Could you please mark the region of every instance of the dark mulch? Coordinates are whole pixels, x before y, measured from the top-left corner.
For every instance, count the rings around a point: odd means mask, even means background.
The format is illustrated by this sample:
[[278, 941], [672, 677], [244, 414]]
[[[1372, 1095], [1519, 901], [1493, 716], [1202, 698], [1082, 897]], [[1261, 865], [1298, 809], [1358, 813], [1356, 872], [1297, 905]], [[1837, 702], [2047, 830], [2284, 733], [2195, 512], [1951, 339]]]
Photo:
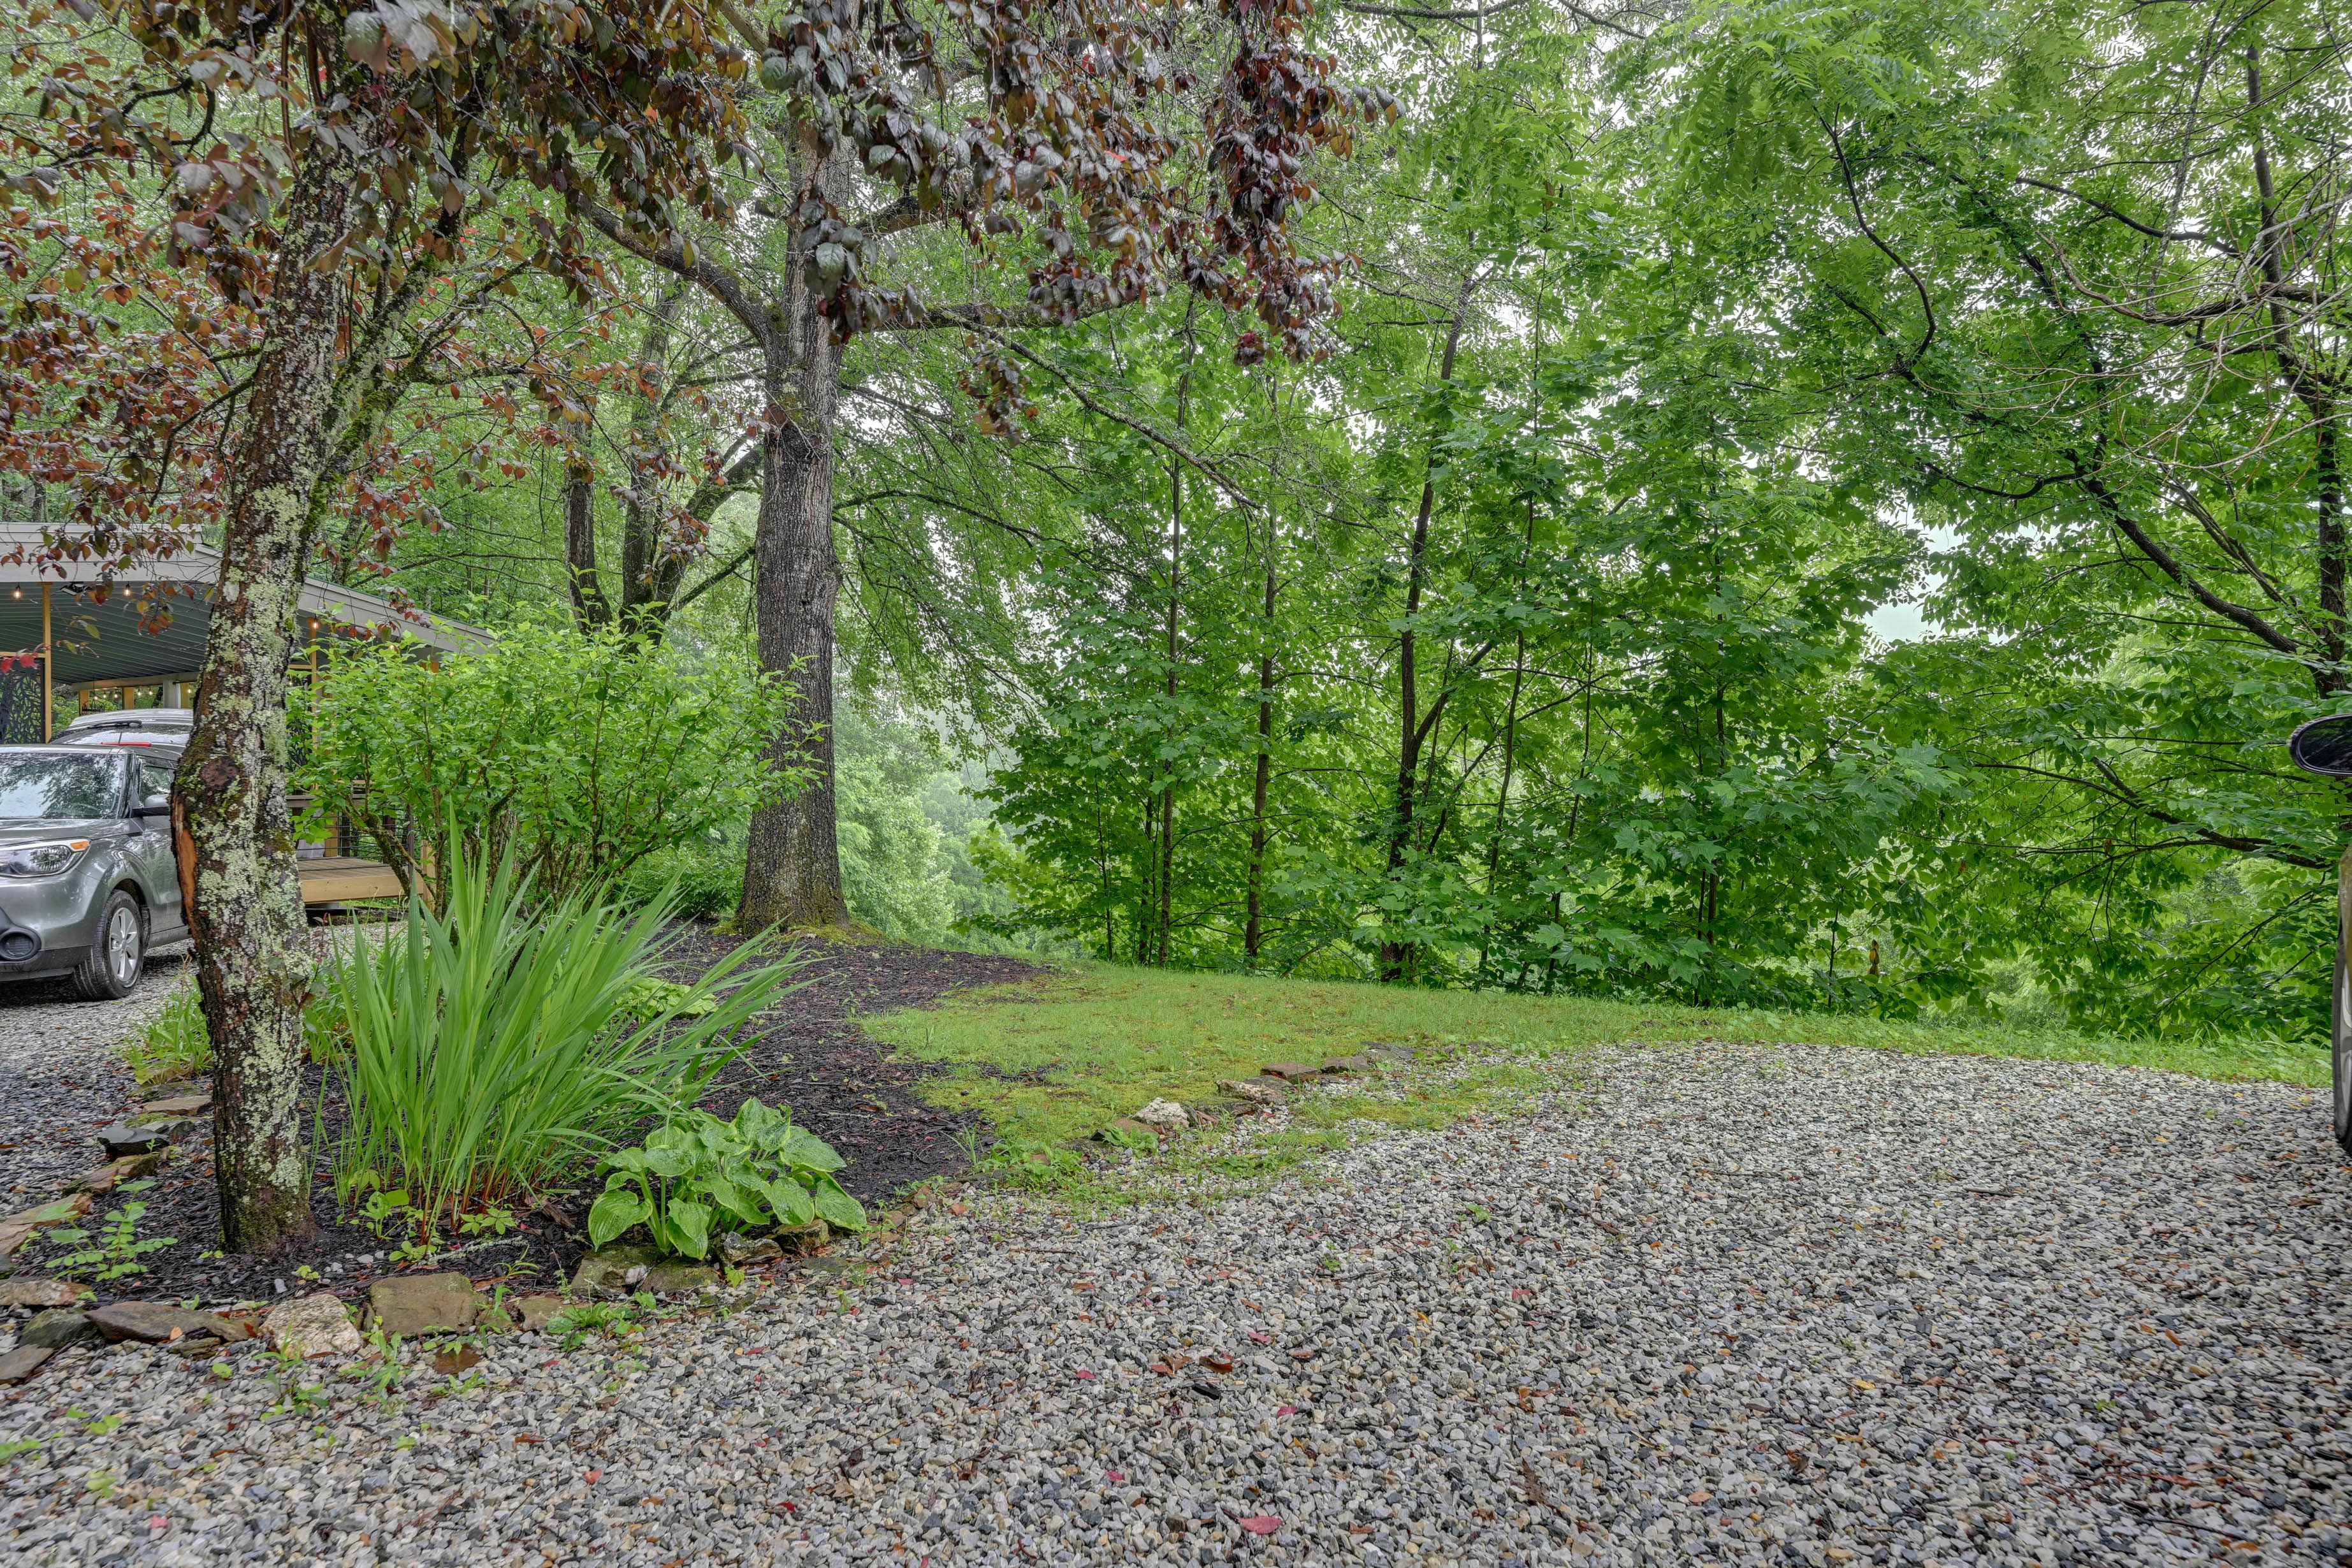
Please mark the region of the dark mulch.
[[[750, 1095], [791, 1109], [795, 1121], [830, 1142], [849, 1163], [841, 1179], [860, 1200], [876, 1205], [926, 1179], [961, 1174], [965, 1160], [955, 1136], [963, 1118], [924, 1104], [914, 1090], [938, 1068], [888, 1058], [856, 1023], [856, 1017], [934, 1003], [951, 991], [1024, 979], [1040, 972], [1015, 960], [877, 942], [869, 944], [817, 943], [802, 987], [762, 1021], [767, 1026], [714, 1085], [704, 1106], [727, 1117]], [[388, 1244], [341, 1207], [324, 1163], [316, 1171], [311, 1201], [315, 1231], [306, 1243], [262, 1260], [217, 1255], [217, 1203], [208, 1141], [200, 1141], [144, 1192], [99, 1200], [93, 1220], [127, 1200], [146, 1204], [138, 1236], [176, 1237], [175, 1244], [144, 1257], [145, 1273], [117, 1282], [100, 1298], [232, 1301], [323, 1287], [351, 1293], [394, 1269], [385, 1258]], [[516, 1231], [424, 1268], [459, 1268], [480, 1281], [502, 1280], [520, 1289], [556, 1287], [587, 1248], [584, 1194], [526, 1215]], [[671, 973], [686, 980], [730, 952], [738, 941], [697, 926], [682, 935]], [[344, 1121], [341, 1098], [313, 1068], [303, 1114], [321, 1129], [320, 1149], [332, 1148]], [[30, 1247], [16, 1260], [37, 1273], [41, 1252]], [[314, 1270], [320, 1283], [309, 1283], [298, 1269]]]
[[[703, 1103], [715, 1113], [729, 1117], [751, 1095], [791, 1110], [794, 1121], [826, 1141], [849, 1163], [841, 1181], [861, 1201], [873, 1203], [929, 1178], [961, 1174], [965, 1163], [954, 1135], [968, 1118], [930, 1107], [916, 1096], [915, 1085], [941, 1070], [928, 1064], [887, 1058], [855, 1019], [933, 1003], [951, 991], [1023, 980], [1042, 973], [1033, 966], [1004, 957], [877, 942], [864, 945], [826, 943], [806, 972], [804, 986], [788, 998], [778, 1019], [721, 1077]], [[683, 980], [723, 958], [740, 940], [698, 928], [681, 946], [674, 973]]]

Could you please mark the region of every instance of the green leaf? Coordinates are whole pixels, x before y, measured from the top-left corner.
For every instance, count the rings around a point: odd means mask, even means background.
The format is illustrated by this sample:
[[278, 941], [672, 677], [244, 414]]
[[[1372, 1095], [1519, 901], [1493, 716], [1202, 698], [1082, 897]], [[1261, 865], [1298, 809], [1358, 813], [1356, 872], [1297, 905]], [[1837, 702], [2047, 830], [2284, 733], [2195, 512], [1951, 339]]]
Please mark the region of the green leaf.
[[650, 1207], [640, 1194], [632, 1189], [616, 1188], [609, 1190], [596, 1200], [589, 1214], [589, 1230], [593, 1245], [601, 1248], [634, 1226], [645, 1222], [650, 1215]]
[[786, 1178], [764, 1183], [763, 1188], [781, 1223], [792, 1226], [804, 1225], [818, 1216], [816, 1206], [807, 1189], [796, 1181]]
[[858, 1230], [866, 1227], [866, 1217], [862, 1205], [849, 1194], [830, 1175], [820, 1177], [814, 1190], [814, 1202], [818, 1212], [829, 1224], [845, 1230]]
[[748, 1142], [766, 1147], [769, 1134], [789, 1128], [789, 1121], [765, 1103], [754, 1098], [746, 1100], [739, 1109], [733, 1123], [737, 1135]]
[[762, 1225], [768, 1218], [758, 1197], [725, 1174], [712, 1174], [698, 1184], [701, 1192], [720, 1208], [751, 1225]]
[[673, 1147], [653, 1147], [649, 1145], [644, 1155], [645, 1168], [656, 1176], [666, 1179], [674, 1179], [683, 1175], [694, 1167], [695, 1161], [687, 1151]]
[[777, 1151], [777, 1158], [783, 1163], [818, 1173], [835, 1171], [843, 1168], [847, 1163], [822, 1140], [803, 1131], [795, 1130], [793, 1136]]
[[673, 1235], [672, 1250], [698, 1261], [707, 1256], [712, 1210], [705, 1205], [689, 1200], [670, 1204], [667, 1216]]

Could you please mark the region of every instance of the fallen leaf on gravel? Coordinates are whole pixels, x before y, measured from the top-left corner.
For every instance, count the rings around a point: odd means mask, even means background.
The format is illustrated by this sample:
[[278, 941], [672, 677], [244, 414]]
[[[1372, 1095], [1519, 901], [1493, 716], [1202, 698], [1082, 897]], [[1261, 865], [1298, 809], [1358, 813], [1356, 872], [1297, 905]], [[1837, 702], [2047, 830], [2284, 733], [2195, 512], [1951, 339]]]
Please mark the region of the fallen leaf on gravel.
[[1240, 1519], [1236, 1522], [1245, 1531], [1259, 1535], [1269, 1536], [1276, 1531], [1283, 1522], [1279, 1518], [1267, 1515]]
[[1114, 1483], [1123, 1482], [1126, 1478], [1122, 1471], [1113, 1469], [1106, 1472], [1107, 1479]]
[[1246, 1336], [1251, 1340], [1261, 1344], [1271, 1343], [1271, 1335], [1252, 1331]]
[[592, 1468], [585, 1473], [585, 1479], [590, 1484], [594, 1484], [601, 1480], [604, 1472], [599, 1468]]
[[1706, 1491], [1702, 1491], [1690, 1494], [1686, 1500], [1692, 1504], [1702, 1504], [1712, 1500], [1714, 1494]]
[[514, 1438], [514, 1442], [519, 1445], [538, 1445], [546, 1443], [546, 1438], [529, 1433], [520, 1433]]
[[1353, 1535], [1369, 1535], [1374, 1533], [1371, 1527], [1360, 1524], [1351, 1524], [1348, 1527], [1348, 1532]]
[[433, 1364], [436, 1372], [445, 1375], [453, 1374], [476, 1365], [482, 1358], [480, 1352], [470, 1346], [460, 1346], [453, 1349], [442, 1351], [435, 1356]]
[[1286, 1416], [1295, 1413], [1297, 1407], [1291, 1405], [1285, 1405], [1277, 1408], [1275, 1414], [1276, 1417]]
[[1311, 1349], [1302, 1349], [1290, 1352], [1293, 1360], [1302, 1362], [1313, 1359], [1317, 1352]]
[[1853, 1382], [1853, 1386], [1859, 1390], [1874, 1390], [1875, 1385], [1872, 1381], [1857, 1379]]
[[1077, 1370], [1073, 1373], [1076, 1377], [1082, 1379], [1092, 1380], [1097, 1377], [1097, 1373], [1088, 1370]]
[[1234, 1369], [1234, 1363], [1229, 1358], [1220, 1355], [1208, 1355], [1201, 1358], [1200, 1364], [1211, 1371], [1222, 1373], [1230, 1373]]

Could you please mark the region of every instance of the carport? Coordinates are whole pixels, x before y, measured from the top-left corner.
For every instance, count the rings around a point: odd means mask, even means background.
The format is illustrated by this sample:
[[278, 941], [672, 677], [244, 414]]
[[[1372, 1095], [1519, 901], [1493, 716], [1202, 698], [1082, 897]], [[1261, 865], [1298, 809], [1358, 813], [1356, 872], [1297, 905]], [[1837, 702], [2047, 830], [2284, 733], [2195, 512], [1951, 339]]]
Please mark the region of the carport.
[[[0, 656], [7, 675], [0, 683], [0, 740], [19, 743], [44, 740], [96, 699], [102, 706], [184, 708], [191, 704], [209, 631], [211, 592], [221, 565], [217, 552], [201, 546], [114, 572], [89, 563], [45, 561], [41, 530], [0, 523]], [[448, 619], [404, 611], [388, 599], [312, 577], [298, 596], [313, 671], [320, 648], [356, 637], [408, 637], [430, 652], [460, 650], [490, 641], [489, 633]]]
[[[0, 524], [0, 743], [39, 743], [92, 706], [107, 709], [184, 709], [193, 703], [210, 627], [212, 591], [221, 568], [218, 552], [200, 546], [118, 570], [95, 562], [48, 561], [41, 530], [20, 524]], [[385, 598], [313, 577], [305, 581], [298, 599], [307, 655], [298, 655], [294, 679], [303, 681], [319, 674], [321, 650], [359, 638], [408, 638], [429, 657], [486, 645], [491, 634], [454, 621], [404, 610]], [[343, 856], [339, 843], [304, 846], [300, 870], [307, 902], [399, 895], [398, 879], [379, 862]]]

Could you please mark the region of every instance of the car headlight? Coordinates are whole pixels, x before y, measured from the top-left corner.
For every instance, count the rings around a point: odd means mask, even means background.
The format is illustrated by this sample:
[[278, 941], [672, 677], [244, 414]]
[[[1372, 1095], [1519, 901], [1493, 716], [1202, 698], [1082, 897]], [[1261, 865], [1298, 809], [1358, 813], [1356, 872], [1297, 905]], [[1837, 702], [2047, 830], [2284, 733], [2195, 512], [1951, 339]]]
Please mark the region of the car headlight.
[[0, 877], [32, 878], [55, 876], [70, 868], [89, 847], [90, 841], [85, 838], [5, 846], [0, 848]]

